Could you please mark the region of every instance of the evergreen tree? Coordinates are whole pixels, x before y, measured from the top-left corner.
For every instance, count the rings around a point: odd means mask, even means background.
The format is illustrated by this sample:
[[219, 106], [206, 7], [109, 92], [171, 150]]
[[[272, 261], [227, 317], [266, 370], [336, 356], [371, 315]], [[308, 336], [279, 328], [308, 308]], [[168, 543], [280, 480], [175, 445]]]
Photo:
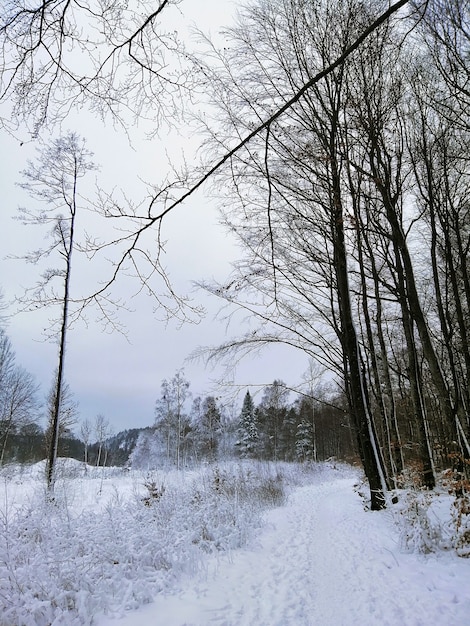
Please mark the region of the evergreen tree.
[[240, 416], [238, 431], [238, 438], [236, 445], [242, 458], [255, 458], [259, 452], [259, 436], [258, 427], [253, 400], [248, 390], [244, 399]]
[[313, 400], [304, 398], [300, 401], [299, 408], [295, 447], [297, 459], [301, 461], [316, 460], [317, 458], [314, 416]]
[[280, 435], [280, 448], [285, 461], [293, 461], [297, 458], [296, 451], [297, 436], [298, 424], [299, 422], [297, 413], [294, 407], [290, 407], [286, 412], [283, 422], [282, 429]]
[[269, 459], [276, 460], [285, 460], [287, 456], [288, 437], [288, 433], [284, 431], [286, 425], [286, 419], [288, 411], [287, 406], [287, 400], [289, 393], [284, 382], [275, 379], [272, 384], [264, 389], [263, 397], [259, 409], [259, 428], [263, 451], [263, 456]]

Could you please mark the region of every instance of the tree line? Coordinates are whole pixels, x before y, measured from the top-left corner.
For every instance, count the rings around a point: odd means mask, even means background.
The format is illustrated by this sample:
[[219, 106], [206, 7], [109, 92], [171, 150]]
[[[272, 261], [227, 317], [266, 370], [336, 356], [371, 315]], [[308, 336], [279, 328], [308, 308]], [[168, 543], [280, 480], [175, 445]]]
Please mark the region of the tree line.
[[[245, 395], [240, 412], [213, 395], [191, 397], [190, 383], [180, 370], [171, 379], [162, 381], [160, 397], [156, 400], [154, 424], [150, 427], [126, 430], [114, 435], [109, 420], [98, 414], [94, 420], [85, 419], [79, 422], [78, 406], [67, 384], [63, 386], [57, 450], [57, 456], [74, 458], [84, 462], [84, 466], [131, 466], [136, 468], [173, 467], [180, 469], [200, 463], [230, 458], [248, 458], [279, 461], [318, 461], [333, 457], [354, 462], [358, 458], [345, 398], [341, 394], [323, 391], [315, 398], [302, 393], [291, 403], [289, 390], [283, 382], [278, 380], [265, 387], [258, 406], [249, 390]], [[55, 379], [43, 407], [39, 399], [39, 391], [32, 376], [16, 364], [14, 351], [3, 329], [0, 333], [0, 466], [10, 463], [33, 463], [45, 459], [49, 451], [55, 405]], [[45, 415], [47, 419], [45, 428], [39, 424]]]
[[333, 394], [324, 392], [319, 399], [303, 394], [291, 402], [289, 397], [290, 391], [282, 381], [277, 380], [264, 388], [261, 399], [257, 405], [250, 391], [246, 391], [241, 409], [237, 411], [213, 395], [191, 398], [189, 382], [180, 370], [172, 379], [162, 381], [160, 397], [156, 400], [154, 424], [140, 433], [128, 462], [134, 468], [148, 469], [165, 466], [179, 469], [201, 462], [210, 462], [230, 458], [249, 458], [262, 460], [312, 462], [335, 457], [353, 462], [359, 460], [345, 399], [341, 393]]

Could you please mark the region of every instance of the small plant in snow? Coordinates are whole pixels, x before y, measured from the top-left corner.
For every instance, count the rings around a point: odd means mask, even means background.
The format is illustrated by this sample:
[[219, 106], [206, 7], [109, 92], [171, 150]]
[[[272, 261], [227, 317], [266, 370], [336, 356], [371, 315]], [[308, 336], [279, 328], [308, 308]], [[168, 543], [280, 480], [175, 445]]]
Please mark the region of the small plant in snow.
[[165, 486], [162, 482], [159, 486], [155, 479], [148, 475], [144, 482], [144, 486], [147, 490], [147, 493], [142, 497], [142, 501], [144, 505], [149, 507], [158, 502], [159, 502], [165, 492]]

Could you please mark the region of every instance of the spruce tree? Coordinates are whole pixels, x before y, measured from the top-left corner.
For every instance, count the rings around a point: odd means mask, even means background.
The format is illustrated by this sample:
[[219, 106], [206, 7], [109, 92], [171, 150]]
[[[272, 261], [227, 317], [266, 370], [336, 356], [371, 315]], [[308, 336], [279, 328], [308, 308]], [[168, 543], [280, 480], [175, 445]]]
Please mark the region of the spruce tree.
[[253, 400], [248, 390], [247, 392], [242, 407], [238, 430], [238, 439], [236, 443], [241, 457], [244, 458], [252, 458], [257, 457], [259, 445], [259, 436]]
[[302, 399], [299, 405], [298, 420], [295, 445], [296, 449], [296, 455], [299, 461], [303, 461], [312, 460], [316, 462], [317, 458], [316, 439], [313, 400]]

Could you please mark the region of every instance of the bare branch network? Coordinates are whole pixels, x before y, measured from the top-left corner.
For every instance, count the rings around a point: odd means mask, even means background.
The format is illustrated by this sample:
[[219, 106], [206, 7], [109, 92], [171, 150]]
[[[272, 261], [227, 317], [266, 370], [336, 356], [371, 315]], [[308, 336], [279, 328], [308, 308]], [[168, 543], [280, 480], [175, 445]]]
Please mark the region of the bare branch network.
[[[165, 270], [160, 263], [163, 246], [161, 236], [163, 219], [198, 191], [207, 182], [212, 180], [218, 172], [246, 147], [252, 140], [271, 127], [281, 116], [292, 108], [311, 88], [344, 64], [347, 59], [365, 42], [370, 35], [408, 3], [408, 0], [399, 0], [370, 24], [344, 51], [337, 59], [310, 79], [289, 99], [264, 121], [257, 126], [232, 148], [226, 151], [217, 162], [200, 175], [198, 170], [181, 175], [178, 180], [164, 183], [152, 197], [144, 212], [137, 216], [135, 210], [129, 214], [127, 210], [114, 205], [112, 209], [108, 207], [105, 212], [106, 216], [112, 218], [129, 218], [134, 221], [135, 227], [121, 237], [104, 246], [124, 245], [125, 251], [119, 255], [119, 260], [115, 262], [113, 274], [96, 295], [104, 293], [109, 289], [121, 271], [130, 263], [138, 277], [142, 279], [146, 288], [155, 296], [154, 292], [150, 285], [150, 279], [153, 273], [158, 274], [163, 280], [171, 296], [175, 298], [176, 294], [172, 289]], [[157, 226], [156, 248], [150, 254], [141, 243], [145, 234]], [[143, 275], [135, 258], [136, 253], [153, 266], [149, 273]], [[176, 197], [174, 191], [186, 186], [186, 191]], [[266, 150], [270, 147], [267, 134], [266, 139]], [[185, 302], [181, 300], [183, 307]]]
[[[177, 312], [182, 312], [186, 303], [176, 299], [163, 262], [165, 247], [161, 234], [163, 221], [209, 181], [228, 198], [221, 205], [223, 223], [241, 246], [241, 257], [226, 283], [202, 285], [212, 294], [256, 319], [258, 326], [240, 338], [226, 341], [212, 356], [225, 355], [231, 358], [277, 341], [299, 348], [341, 375], [358, 450], [371, 486], [371, 508], [383, 508], [386, 494], [410, 462], [420, 462], [420, 484], [433, 489], [437, 467], [446, 467], [450, 458], [470, 457], [469, 407], [470, 339], [468, 320], [470, 301], [468, 203], [469, 192], [468, 155], [470, 144], [468, 72], [470, 7], [454, 0], [401, 1], [391, 4], [344, 0], [339, 2], [292, 0], [264, 0], [245, 7], [236, 25], [227, 32], [228, 49], [211, 48], [207, 60], [176, 53], [182, 69], [178, 81], [162, 80], [162, 32], [154, 38], [153, 30], [174, 3], [160, 3], [150, 22], [140, 18], [129, 32], [122, 21], [129, 9], [119, 6], [100, 11], [99, 18], [114, 26], [113, 32], [104, 29], [106, 50], [98, 48], [98, 63], [90, 72], [93, 101], [116, 117], [134, 99], [133, 114], [144, 112], [161, 87], [170, 90], [170, 110], [191, 69], [194, 85], [203, 76], [216, 124], [199, 119], [207, 134], [208, 166], [185, 169], [151, 189], [145, 202], [138, 205], [101, 194], [101, 215], [117, 223], [117, 235], [104, 243], [90, 237], [83, 250], [95, 259], [111, 250], [114, 258], [111, 276], [87, 302], [106, 297], [119, 276], [130, 274], [164, 306], [153, 285], [158, 276]], [[34, 22], [39, 41], [45, 41], [45, 32], [61, 33], [55, 57], [61, 59], [69, 33], [49, 10], [80, 5], [51, 2], [41, 5], [49, 22], [37, 12]], [[26, 58], [20, 57], [12, 81], [20, 76], [19, 67], [56, 72], [58, 80], [65, 76], [65, 61], [58, 66], [41, 65], [32, 46]], [[47, 86], [59, 94], [45, 73], [45, 83], [39, 82], [43, 124], [48, 105]], [[76, 19], [70, 32], [71, 51], [78, 45], [80, 28], [86, 27]], [[55, 233], [62, 248], [68, 240], [60, 222]], [[132, 68], [130, 81], [123, 86], [122, 67]], [[30, 108], [34, 87], [26, 88]], [[50, 108], [56, 118], [67, 110]], [[409, 453], [404, 441], [411, 440], [414, 452]], [[90, 40], [81, 38], [88, 55]]]
[[157, 123], [178, 119], [181, 108], [181, 103], [192, 82], [190, 73], [182, 67], [183, 47], [174, 29], [166, 29], [162, 24], [162, 13], [171, 9], [175, 11], [180, 0], [163, 0], [157, 3], [150, 0], [137, 0], [131, 4], [94, 2], [84, 4], [75, 0], [50, 0], [34, 4], [20, 0], [10, 0], [5, 3], [0, 20], [0, 102], [11, 108], [2, 118], [3, 127], [13, 133], [25, 124], [35, 138], [43, 127], [55, 125], [63, 121], [71, 111], [85, 107], [104, 118], [109, 116], [114, 123], [126, 128], [125, 118], [130, 116], [133, 124], [144, 118]]

